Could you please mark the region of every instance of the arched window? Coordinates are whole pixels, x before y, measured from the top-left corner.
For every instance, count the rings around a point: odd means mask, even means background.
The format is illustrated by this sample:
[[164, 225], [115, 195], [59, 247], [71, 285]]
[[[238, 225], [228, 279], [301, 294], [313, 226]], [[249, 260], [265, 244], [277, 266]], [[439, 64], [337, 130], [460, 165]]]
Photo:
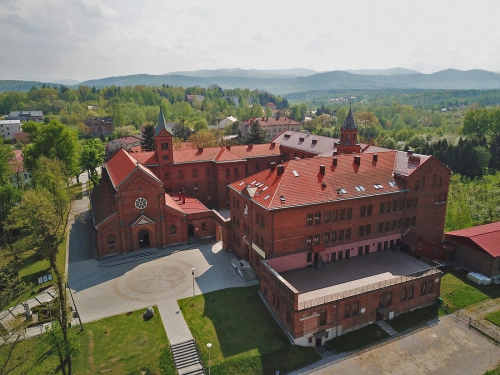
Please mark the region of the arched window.
[[415, 189], [418, 189], [419, 187], [419, 180], [416, 180], [415, 183]]
[[436, 175], [433, 175], [432, 184], [432, 186], [435, 186], [436, 184]]
[[164, 173], [165, 179], [168, 179], [169, 177], [169, 171], [165, 171]]
[[168, 150], [168, 143], [164, 142], [163, 144], [162, 142], [162, 149], [164, 150]]
[[174, 225], [173, 224], [170, 228], [170, 234], [172, 235], [176, 235], [177, 233], [176, 226]]
[[110, 250], [114, 250], [115, 248], [115, 239], [114, 235], [109, 235], [108, 238], [108, 246]]
[[425, 186], [425, 176], [422, 176], [421, 183], [421, 187], [424, 188]]

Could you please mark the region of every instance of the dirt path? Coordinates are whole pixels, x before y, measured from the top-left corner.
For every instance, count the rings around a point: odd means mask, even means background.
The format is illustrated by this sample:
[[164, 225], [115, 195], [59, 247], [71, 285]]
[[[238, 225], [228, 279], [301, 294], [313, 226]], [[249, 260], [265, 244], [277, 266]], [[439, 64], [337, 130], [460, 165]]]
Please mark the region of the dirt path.
[[93, 334], [92, 331], [89, 331], [89, 354], [88, 361], [90, 369], [91, 370], [93, 370], [94, 366], [93, 350], [94, 348]]

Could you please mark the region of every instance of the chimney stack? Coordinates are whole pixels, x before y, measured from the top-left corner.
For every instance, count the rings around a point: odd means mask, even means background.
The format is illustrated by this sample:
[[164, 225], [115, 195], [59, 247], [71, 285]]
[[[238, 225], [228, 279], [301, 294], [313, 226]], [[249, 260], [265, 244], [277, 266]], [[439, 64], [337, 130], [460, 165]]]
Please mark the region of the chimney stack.
[[409, 156], [413, 155], [413, 150], [408, 150], [407, 152], [407, 156]]
[[201, 152], [203, 152], [203, 147], [198, 147], [198, 151]]
[[274, 148], [276, 143], [275, 142], [271, 142], [271, 147]]
[[227, 145], [226, 148], [227, 150], [231, 150], [231, 146], [229, 145]]
[[354, 160], [355, 164], [358, 164], [356, 165], [360, 166], [361, 158], [360, 156], [354, 156]]
[[338, 158], [337, 157], [333, 157], [333, 165], [337, 166], [338, 164]]
[[317, 139], [313, 139], [312, 142], [313, 145], [317, 144]]
[[271, 162], [270, 165], [270, 171], [274, 171], [276, 168], [276, 162]]
[[326, 173], [326, 166], [324, 165], [320, 165], [320, 169], [319, 173], [323, 175], [327, 174]]
[[378, 161], [378, 154], [373, 154], [373, 161], [376, 162]]
[[278, 176], [282, 174], [284, 171], [284, 166], [283, 164], [279, 164], [277, 167], [277, 174]]
[[248, 147], [250, 149], [254, 148], [253, 147], [253, 144], [249, 144]]

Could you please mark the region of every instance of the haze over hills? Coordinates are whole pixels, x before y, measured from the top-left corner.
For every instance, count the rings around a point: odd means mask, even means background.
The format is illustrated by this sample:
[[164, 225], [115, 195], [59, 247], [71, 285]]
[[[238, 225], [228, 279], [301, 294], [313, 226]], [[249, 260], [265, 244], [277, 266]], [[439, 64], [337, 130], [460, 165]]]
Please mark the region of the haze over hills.
[[266, 70], [248, 69], [248, 70], [237, 68], [232, 69], [199, 70], [193, 71], [180, 71], [167, 73], [163, 75], [181, 75], [191, 77], [242, 77], [265, 78], [273, 78], [296, 77], [309, 76], [320, 72], [309, 69], [299, 68], [277, 70]]
[[367, 75], [384, 75], [386, 76], [404, 74], [416, 74], [421, 73], [415, 70], [398, 67], [394, 68], [384, 69], [366, 69], [348, 70], [344, 70], [347, 72], [352, 74]]
[[[205, 87], [216, 84], [225, 89], [240, 88], [258, 89], [276, 94], [282, 94], [319, 90], [348, 89], [500, 89], [500, 74], [483, 70], [474, 70], [462, 71], [454, 69], [449, 69], [429, 74], [425, 74], [402, 68], [376, 70], [315, 72], [307, 69], [267, 70], [222, 69], [214, 70], [201, 70], [190, 72], [179, 72], [160, 75], [139, 74], [90, 80], [79, 83], [81, 85], [101, 87], [110, 85], [125, 86], [145, 85], [154, 86], [168, 85], [175, 86], [198, 86]], [[17, 91], [28, 91], [32, 85], [41, 86], [43, 82], [11, 81], [0, 81], [0, 92], [12, 90]]]

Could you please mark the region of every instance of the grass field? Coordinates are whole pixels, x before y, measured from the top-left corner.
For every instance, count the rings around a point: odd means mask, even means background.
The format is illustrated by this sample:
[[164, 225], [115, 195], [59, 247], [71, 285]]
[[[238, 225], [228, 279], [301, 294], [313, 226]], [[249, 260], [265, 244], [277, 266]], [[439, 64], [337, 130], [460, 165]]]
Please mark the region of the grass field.
[[[17, 304], [18, 302], [27, 300], [39, 292], [41, 288], [45, 288], [56, 283], [55, 274], [51, 270], [48, 260], [40, 259], [34, 250], [27, 250], [20, 254], [19, 254], [21, 261], [17, 268], [21, 279], [23, 281], [30, 287], [26, 293], [10, 303], [7, 307], [11, 307]], [[64, 270], [66, 259], [66, 240], [59, 245], [57, 258], [57, 262], [59, 269]], [[48, 274], [48, 273], [52, 273], [54, 277], [53, 282], [48, 282], [41, 285], [38, 284], [38, 277]], [[1, 261], [7, 262], [11, 261], [10, 257], [7, 257]]]
[[433, 319], [437, 319], [439, 307], [435, 305], [425, 307], [421, 308], [399, 315], [392, 320], [388, 320], [385, 322], [398, 332], [402, 332], [421, 324], [425, 323]]
[[467, 273], [462, 270], [453, 270], [443, 275], [441, 283], [441, 296], [444, 301], [444, 305], [449, 307], [452, 310], [460, 309], [465, 307], [485, 300], [491, 298], [496, 298], [500, 297], [500, 288], [495, 285], [478, 285], [467, 279]]
[[209, 293], [177, 301], [190, 329], [198, 344], [204, 364], [208, 365], [208, 352], [207, 343], [212, 343], [211, 354], [211, 368], [213, 374], [223, 375], [242, 374], [248, 375], [255, 374], [274, 374], [279, 370], [282, 374], [309, 364], [321, 358], [313, 348], [308, 347], [292, 346], [281, 329], [258, 296], [258, 286], [244, 288], [233, 288]]
[[[90, 323], [85, 324], [85, 330], [78, 335], [81, 351], [73, 360], [73, 374], [96, 374], [100, 373], [121, 374], [141, 374], [140, 369], [149, 368], [155, 374], [175, 374], [175, 367], [169, 350], [169, 346], [163, 324], [155, 306], [155, 317], [147, 322], [142, 319], [144, 309]], [[11, 372], [4, 371], [3, 373], [36, 375], [42, 374], [44, 370], [51, 370], [57, 368], [59, 362], [57, 356], [47, 343], [46, 335], [20, 342], [12, 356], [18, 360], [10, 363], [9, 370], [13, 366], [19, 366]], [[5, 362], [6, 350], [0, 350], [0, 364]], [[78, 333], [80, 328], [74, 328]]]
[[327, 344], [338, 353], [354, 351], [370, 345], [390, 336], [376, 324], [372, 324], [362, 328], [342, 335], [327, 341]]
[[500, 310], [497, 311], [492, 313], [486, 316], [485, 319], [496, 325], [500, 327]]

